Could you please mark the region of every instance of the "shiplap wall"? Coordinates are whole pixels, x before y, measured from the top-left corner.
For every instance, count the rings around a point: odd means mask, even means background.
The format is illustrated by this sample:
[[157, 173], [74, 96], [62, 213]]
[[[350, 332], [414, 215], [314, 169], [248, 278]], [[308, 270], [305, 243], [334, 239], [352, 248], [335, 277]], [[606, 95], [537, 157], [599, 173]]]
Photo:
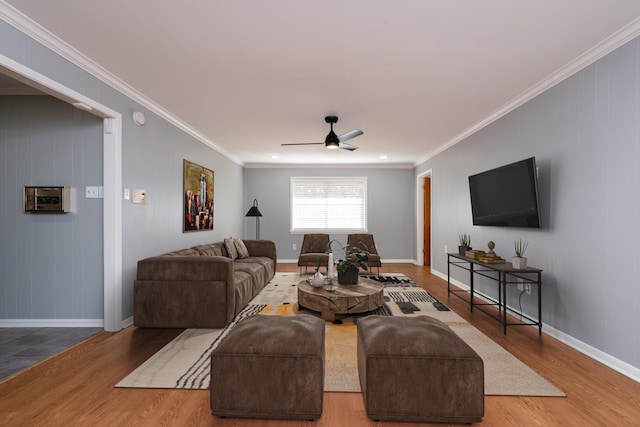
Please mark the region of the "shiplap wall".
[[[87, 186], [102, 185], [102, 120], [49, 96], [0, 96], [0, 233], [3, 237], [0, 241], [0, 319], [93, 319], [99, 325], [103, 317], [103, 288], [102, 199], [85, 199], [83, 190]], [[72, 196], [72, 212], [65, 214], [25, 213], [23, 207], [23, 186], [70, 186]]]

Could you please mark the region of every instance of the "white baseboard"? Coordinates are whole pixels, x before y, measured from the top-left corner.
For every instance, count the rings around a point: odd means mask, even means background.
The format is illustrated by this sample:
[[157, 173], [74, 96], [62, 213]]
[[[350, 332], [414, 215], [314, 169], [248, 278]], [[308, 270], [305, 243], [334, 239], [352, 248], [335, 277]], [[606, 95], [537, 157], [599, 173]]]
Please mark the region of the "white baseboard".
[[104, 328], [104, 319], [0, 319], [0, 327], [9, 328], [16, 327], [99, 327]]
[[544, 333], [555, 338], [578, 351], [603, 364], [640, 383], [640, 369], [614, 357], [569, 335], [548, 325], [544, 325], [543, 328]]
[[[546, 324], [543, 321], [543, 333], [544, 333], [560, 341], [578, 351], [595, 360], [640, 383], [640, 369], [610, 355], [563, 332]], [[451, 283], [462, 289], [469, 290], [468, 286], [452, 278]], [[431, 273], [447, 281], [447, 275], [432, 268]], [[535, 328], [537, 326], [530, 326]]]
[[134, 320], [133, 316], [131, 316], [123, 320], [121, 324], [123, 329], [133, 325], [133, 320]]
[[[415, 260], [403, 259], [382, 259], [381, 262], [382, 264], [389, 263], [415, 263]], [[298, 260], [297, 258], [295, 259], [279, 259], [278, 258], [277, 263], [281, 264], [280, 263], [284, 264], [291, 263], [297, 264]]]
[[[32, 327], [97, 327], [104, 328], [104, 319], [0, 319], [0, 327], [5, 328]], [[121, 324], [123, 329], [133, 325], [133, 316], [123, 320]]]

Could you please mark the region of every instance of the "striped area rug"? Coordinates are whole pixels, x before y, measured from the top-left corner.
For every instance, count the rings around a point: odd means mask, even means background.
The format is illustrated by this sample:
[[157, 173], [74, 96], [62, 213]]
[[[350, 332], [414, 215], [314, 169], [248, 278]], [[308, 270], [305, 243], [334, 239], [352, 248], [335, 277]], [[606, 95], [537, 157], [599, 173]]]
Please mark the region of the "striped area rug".
[[[293, 273], [277, 273], [274, 278], [225, 329], [188, 329], [117, 384], [116, 387], [197, 389], [208, 389], [210, 380], [210, 353], [233, 327], [244, 318], [255, 314], [278, 315], [295, 315], [301, 313], [314, 313], [306, 310], [298, 311], [296, 283], [309, 276]], [[377, 278], [384, 283], [385, 304], [375, 314], [395, 316], [410, 316], [429, 315], [446, 323], [483, 358], [485, 370], [485, 395], [565, 396], [562, 392], [456, 314], [448, 309], [407, 277], [399, 274], [387, 274]], [[326, 323], [325, 350], [325, 391], [340, 392], [360, 392], [357, 368], [356, 337], [356, 324], [358, 316], [344, 318], [341, 324]]]

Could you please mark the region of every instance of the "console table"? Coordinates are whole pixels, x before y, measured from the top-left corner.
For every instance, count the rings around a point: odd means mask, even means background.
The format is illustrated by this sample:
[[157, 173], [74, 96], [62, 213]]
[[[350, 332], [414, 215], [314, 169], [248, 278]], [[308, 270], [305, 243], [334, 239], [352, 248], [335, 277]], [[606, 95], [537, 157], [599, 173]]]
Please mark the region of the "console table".
[[[474, 307], [502, 323], [505, 335], [508, 326], [534, 325], [538, 327], [540, 336], [542, 331], [541, 309], [542, 301], [541, 293], [542, 289], [541, 275], [542, 270], [535, 268], [515, 269], [510, 262], [500, 263], [487, 263], [456, 253], [448, 253], [448, 267], [447, 271], [448, 283], [448, 294], [460, 298], [469, 303], [471, 312]], [[519, 283], [528, 283], [537, 287], [538, 319], [535, 319], [506, 306], [508, 285], [515, 285]], [[475, 302], [474, 297], [474, 275], [485, 277], [495, 281], [498, 285], [498, 300], [483, 295], [483, 298], [491, 302]], [[459, 289], [451, 289], [451, 266], [460, 268], [469, 271], [470, 291]], [[507, 322], [507, 311], [517, 314], [527, 321], [513, 322]], [[498, 316], [484, 309], [484, 306], [498, 306]], [[468, 294], [468, 300], [462, 294]]]

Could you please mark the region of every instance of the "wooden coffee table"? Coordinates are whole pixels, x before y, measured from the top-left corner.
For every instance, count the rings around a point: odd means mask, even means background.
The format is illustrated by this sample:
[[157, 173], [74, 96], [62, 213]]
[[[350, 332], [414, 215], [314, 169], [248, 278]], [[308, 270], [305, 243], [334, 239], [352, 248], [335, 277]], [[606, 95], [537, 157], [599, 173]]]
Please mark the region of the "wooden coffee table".
[[359, 278], [358, 284], [352, 285], [345, 285], [333, 284], [333, 291], [328, 290], [324, 287], [317, 288], [310, 285], [306, 280], [298, 283], [298, 303], [300, 308], [305, 308], [322, 313], [323, 320], [335, 321], [338, 315], [344, 315], [367, 312], [374, 310], [384, 304], [383, 293], [384, 286], [373, 280], [363, 278]]

